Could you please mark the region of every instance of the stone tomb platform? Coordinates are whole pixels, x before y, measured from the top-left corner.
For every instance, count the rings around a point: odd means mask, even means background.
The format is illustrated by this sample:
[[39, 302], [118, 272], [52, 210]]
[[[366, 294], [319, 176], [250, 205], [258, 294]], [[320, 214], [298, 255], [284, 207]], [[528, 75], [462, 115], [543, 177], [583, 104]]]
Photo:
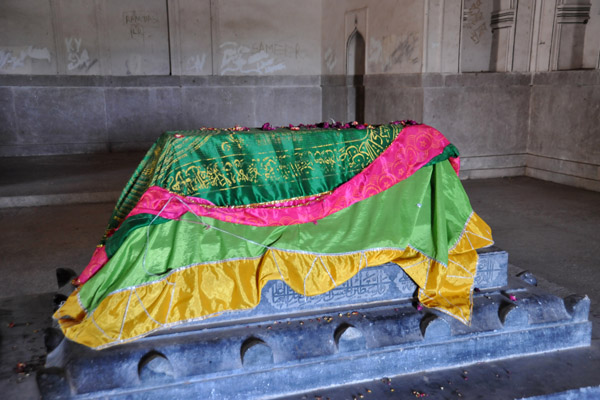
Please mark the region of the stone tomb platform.
[[252, 310], [235, 312], [169, 329], [130, 343], [96, 351], [63, 339], [48, 355], [45, 369], [38, 372], [38, 384], [44, 399], [66, 398], [163, 399], [167, 398], [240, 399], [276, 398], [330, 387], [367, 381], [387, 376], [394, 376], [586, 346], [591, 344], [591, 323], [588, 319], [590, 302], [587, 296], [572, 295], [561, 299], [535, 287], [535, 277], [527, 274], [508, 280], [508, 254], [496, 247], [481, 249], [476, 275], [472, 323], [469, 327], [436, 310], [416, 309], [414, 301], [416, 286], [395, 264], [388, 264], [363, 270], [348, 282], [323, 295], [306, 297], [297, 294], [281, 281], [272, 281], [263, 288], [261, 305]]

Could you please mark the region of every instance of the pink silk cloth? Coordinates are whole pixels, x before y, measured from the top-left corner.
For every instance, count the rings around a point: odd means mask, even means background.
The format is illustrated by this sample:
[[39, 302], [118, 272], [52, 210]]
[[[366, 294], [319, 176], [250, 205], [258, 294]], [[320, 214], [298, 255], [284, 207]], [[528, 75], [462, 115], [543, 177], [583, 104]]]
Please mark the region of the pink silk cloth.
[[[350, 206], [355, 203], [382, 192], [410, 176], [436, 156], [440, 155], [450, 143], [438, 130], [426, 125], [412, 125], [404, 128], [387, 149], [360, 173], [328, 193], [295, 199], [237, 207], [216, 206], [209, 201], [201, 198], [177, 195], [157, 186], [150, 187], [142, 196], [138, 203], [126, 218], [139, 214], [159, 215], [163, 218], [178, 220], [185, 213], [192, 212], [198, 216], [208, 217], [227, 222], [257, 226], [275, 226], [292, 225], [316, 221]], [[90, 262], [78, 279], [78, 284], [83, 284], [97, 272], [108, 260], [103, 247], [98, 247], [94, 253]], [[459, 173], [459, 158], [451, 158], [450, 161], [457, 174]]]

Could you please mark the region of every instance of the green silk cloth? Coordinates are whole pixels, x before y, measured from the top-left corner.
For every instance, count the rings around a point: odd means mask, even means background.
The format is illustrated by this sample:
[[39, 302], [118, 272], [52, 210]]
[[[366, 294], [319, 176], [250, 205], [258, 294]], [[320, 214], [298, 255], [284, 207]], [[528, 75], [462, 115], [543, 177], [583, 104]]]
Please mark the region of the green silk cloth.
[[[202, 269], [202, 264], [261, 257], [270, 248], [293, 252], [312, 252], [335, 255], [377, 249], [404, 249], [408, 246], [445, 265], [448, 263], [448, 251], [459, 239], [472, 212], [468, 198], [449, 161], [441, 161], [420, 169], [411, 176], [388, 189], [320, 220], [318, 224], [308, 223], [289, 226], [272, 226], [262, 227], [229, 223], [188, 213], [179, 220], [170, 220], [147, 214], [136, 215], [137, 225], [122, 231], [127, 238], [127, 246], [119, 246], [125, 238], [111, 237], [107, 246], [114, 240], [114, 253], [106, 265], [81, 288], [79, 299], [84, 308], [91, 312], [109, 294], [127, 288], [136, 287], [162, 279], [174, 270], [194, 266]], [[208, 229], [198, 221], [214, 228]]]
[[[169, 221], [169, 219], [156, 216], [153, 214], [136, 214], [124, 220], [119, 229], [115, 231], [113, 235], [106, 239], [105, 243], [107, 257], [111, 258], [125, 241], [131, 232], [136, 229], [153, 224], [161, 224]], [[443, 152], [428, 162], [425, 166], [430, 166], [449, 159], [453, 157], [458, 157], [458, 151], [454, 145], [450, 144], [444, 148]]]
[[272, 131], [253, 129], [247, 131], [207, 129], [191, 131], [174, 131], [163, 134], [150, 149], [127, 184], [115, 208], [107, 229], [107, 234], [119, 226], [124, 217], [131, 211], [145, 191], [152, 186], [158, 186], [180, 195], [200, 197], [218, 206], [230, 206], [254, 204], [313, 195], [330, 191], [359, 173], [384, 151], [398, 135], [404, 126], [391, 124], [365, 129], [307, 129], [293, 130], [282, 128]]

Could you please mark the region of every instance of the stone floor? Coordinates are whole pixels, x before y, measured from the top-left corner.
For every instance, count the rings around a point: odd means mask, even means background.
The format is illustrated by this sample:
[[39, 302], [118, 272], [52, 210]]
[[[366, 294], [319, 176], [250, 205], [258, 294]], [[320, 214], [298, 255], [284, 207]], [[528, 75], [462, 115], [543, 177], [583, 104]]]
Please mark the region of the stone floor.
[[[465, 186], [475, 210], [492, 227], [496, 245], [508, 251], [512, 275], [525, 268], [537, 276], [541, 286], [561, 296], [573, 293], [587, 294], [591, 299], [592, 347], [519, 358], [401, 377], [382, 377], [378, 380], [348, 387], [334, 387], [290, 397], [295, 399], [412, 398], [422, 393], [431, 398], [505, 399], [529, 397], [600, 385], [600, 241], [597, 234], [600, 223], [600, 193], [592, 192], [524, 177], [465, 181]], [[104, 156], [37, 157], [0, 160], [0, 306], [0, 398], [33, 399], [40, 397], [35, 382], [35, 370], [44, 363], [43, 329], [51, 325], [52, 299], [56, 290], [55, 269], [61, 267], [82, 271], [101, 236], [119, 191], [143, 155], [139, 154]], [[569, 393], [556, 398], [600, 398], [600, 392], [590, 389]]]

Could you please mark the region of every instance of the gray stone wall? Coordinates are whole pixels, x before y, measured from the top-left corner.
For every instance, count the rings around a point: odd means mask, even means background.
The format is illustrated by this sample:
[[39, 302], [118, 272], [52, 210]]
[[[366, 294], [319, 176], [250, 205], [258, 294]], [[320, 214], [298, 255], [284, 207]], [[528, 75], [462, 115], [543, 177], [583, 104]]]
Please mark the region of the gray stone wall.
[[[11, 76], [0, 76], [0, 156], [16, 156], [129, 151], [147, 149], [163, 131], [204, 127], [258, 126], [267, 121], [275, 125], [306, 123], [332, 119], [346, 121], [348, 113], [348, 98], [356, 88], [356, 80], [341, 76], [324, 76], [214, 77], [169, 76], [159, 77]], [[600, 191], [600, 71], [569, 71], [531, 74], [518, 73], [456, 74], [409, 74], [367, 75], [359, 83], [364, 87], [366, 122], [383, 123], [399, 119], [413, 119], [435, 126], [461, 149], [463, 179], [526, 175]]]
[[[370, 75], [364, 76], [366, 120], [372, 123], [383, 123], [399, 119], [414, 119], [436, 127], [461, 150], [462, 179], [526, 175], [538, 178], [600, 191], [600, 70], [577, 71], [528, 73], [418, 74]], [[346, 120], [347, 95], [353, 90], [353, 81], [343, 76], [322, 76], [323, 101], [322, 106], [323, 119]]]
[[533, 76], [531, 91], [531, 104], [530, 127], [527, 146], [526, 174], [533, 177], [586, 188], [592, 190], [600, 191], [600, 71], [575, 71], [539, 74]]
[[[462, 150], [464, 178], [527, 175], [600, 190], [599, 92], [600, 44], [600, 0], [562, 0], [555, 2], [539, 0], [345, 0], [3, 0], [0, 4], [0, 156], [15, 156], [140, 150], [148, 147], [162, 131], [217, 126], [306, 123], [324, 120], [348, 120], [364, 114], [366, 122], [381, 123], [399, 119], [415, 119], [436, 126]], [[357, 32], [364, 38], [364, 76], [348, 76], [348, 39]]]
[[156, 77], [10, 76], [0, 76], [0, 157], [14, 156], [146, 150], [162, 132], [169, 130], [195, 129], [205, 127], [261, 126], [265, 121], [277, 125], [319, 121], [321, 117], [321, 92], [319, 76], [215, 77], [160, 76]]
[[149, 75], [320, 75], [321, 37], [321, 0], [153, 0], [3, 0], [0, 4], [0, 74], [81, 75], [109, 75], [114, 76]]

